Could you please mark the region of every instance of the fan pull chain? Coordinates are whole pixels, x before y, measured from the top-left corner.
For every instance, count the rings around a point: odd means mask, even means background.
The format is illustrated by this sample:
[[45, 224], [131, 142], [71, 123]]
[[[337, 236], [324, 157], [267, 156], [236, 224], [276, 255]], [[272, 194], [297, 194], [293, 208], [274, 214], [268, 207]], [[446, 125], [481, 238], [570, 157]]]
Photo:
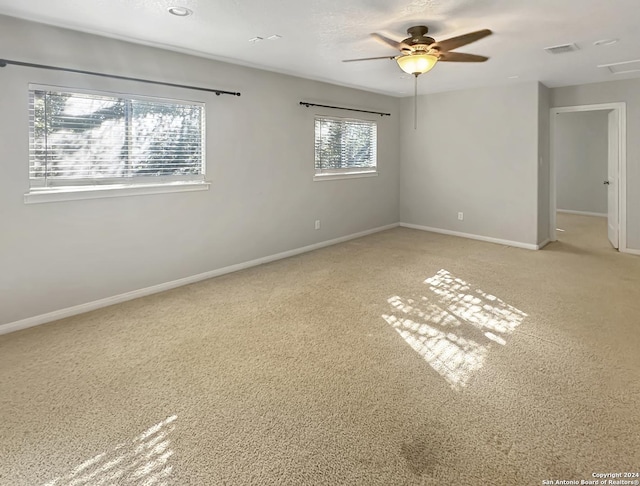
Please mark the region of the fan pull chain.
[[414, 77], [414, 130], [417, 130], [417, 110], [418, 106], [417, 99], [418, 74], [415, 74]]

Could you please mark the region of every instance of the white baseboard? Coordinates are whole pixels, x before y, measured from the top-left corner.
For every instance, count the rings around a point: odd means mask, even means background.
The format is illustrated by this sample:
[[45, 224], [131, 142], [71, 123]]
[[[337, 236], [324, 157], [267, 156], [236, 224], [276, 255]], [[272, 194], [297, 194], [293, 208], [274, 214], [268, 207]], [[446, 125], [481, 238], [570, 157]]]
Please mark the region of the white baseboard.
[[550, 243], [551, 243], [551, 240], [549, 239], [547, 239], [545, 240], [537, 245], [536, 244], [538, 250], [543, 248]]
[[493, 243], [514, 247], [532, 250], [537, 250], [541, 247], [538, 245], [519, 242], [478, 235], [443, 229], [405, 223], [400, 222], [400, 226], [425, 231], [448, 235], [483, 241]]
[[557, 209], [557, 212], [562, 213], [581, 215], [586, 216], [607, 217], [609, 216], [605, 213], [601, 213], [591, 212], [579, 211], [571, 210]]
[[291, 250], [206, 272], [164, 283], [141, 289], [58, 310], [9, 323], [0, 325], [0, 335], [20, 330], [72, 316], [157, 293], [248, 268], [293, 256], [379, 232], [397, 227], [399, 223], [392, 224], [333, 239]]
[[625, 253], [636, 255], [640, 255], [640, 250], [638, 249], [632, 249], [626, 248], [622, 250], [620, 250], [620, 252]]

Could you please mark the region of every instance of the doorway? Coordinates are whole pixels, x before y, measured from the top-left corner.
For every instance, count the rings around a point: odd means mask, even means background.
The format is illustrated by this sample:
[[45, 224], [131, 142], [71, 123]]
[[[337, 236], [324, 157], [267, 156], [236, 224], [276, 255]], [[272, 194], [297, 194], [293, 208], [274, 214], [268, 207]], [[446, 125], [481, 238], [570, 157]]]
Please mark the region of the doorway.
[[558, 208], [558, 155], [557, 142], [559, 124], [557, 119], [561, 114], [576, 112], [599, 112], [607, 117], [605, 123], [607, 135], [606, 140], [606, 177], [601, 181], [606, 188], [606, 210], [603, 214], [607, 221], [607, 236], [612, 246], [622, 252], [627, 251], [626, 244], [626, 108], [625, 103], [606, 103], [606, 104], [571, 106], [572, 107], [551, 108], [550, 127], [550, 228], [550, 241], [557, 241], [557, 220], [556, 215]]

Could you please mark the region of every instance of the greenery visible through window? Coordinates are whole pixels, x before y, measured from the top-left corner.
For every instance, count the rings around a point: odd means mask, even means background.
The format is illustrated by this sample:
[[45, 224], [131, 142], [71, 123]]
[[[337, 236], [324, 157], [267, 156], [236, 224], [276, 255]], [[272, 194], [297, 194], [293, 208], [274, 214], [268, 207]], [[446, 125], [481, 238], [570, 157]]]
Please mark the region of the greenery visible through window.
[[170, 100], [145, 99], [120, 95], [85, 93], [43, 89], [31, 89], [30, 94], [30, 178], [32, 189], [69, 186], [138, 184], [204, 180], [204, 106], [200, 104]]
[[375, 122], [360, 120], [322, 117], [318, 116], [315, 120], [315, 167], [316, 175], [332, 174], [376, 172], [376, 163], [377, 127]]

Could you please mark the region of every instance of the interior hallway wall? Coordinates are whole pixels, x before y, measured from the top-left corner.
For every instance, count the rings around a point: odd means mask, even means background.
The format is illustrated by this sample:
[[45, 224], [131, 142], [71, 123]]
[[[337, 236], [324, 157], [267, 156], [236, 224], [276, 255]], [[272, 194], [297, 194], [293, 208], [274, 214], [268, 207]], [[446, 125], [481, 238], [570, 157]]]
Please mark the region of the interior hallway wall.
[[627, 167], [626, 173], [627, 177], [626, 192], [627, 223], [626, 230], [627, 238], [626, 245], [628, 249], [640, 250], [640, 137], [635, 136], [640, 132], [640, 79], [630, 79], [556, 88], [551, 89], [551, 107], [561, 107], [619, 102], [626, 103], [627, 143], [626, 163]]
[[608, 111], [587, 111], [556, 114], [555, 152], [557, 209], [602, 214], [607, 214], [607, 186], [602, 183], [607, 179], [608, 135]]

